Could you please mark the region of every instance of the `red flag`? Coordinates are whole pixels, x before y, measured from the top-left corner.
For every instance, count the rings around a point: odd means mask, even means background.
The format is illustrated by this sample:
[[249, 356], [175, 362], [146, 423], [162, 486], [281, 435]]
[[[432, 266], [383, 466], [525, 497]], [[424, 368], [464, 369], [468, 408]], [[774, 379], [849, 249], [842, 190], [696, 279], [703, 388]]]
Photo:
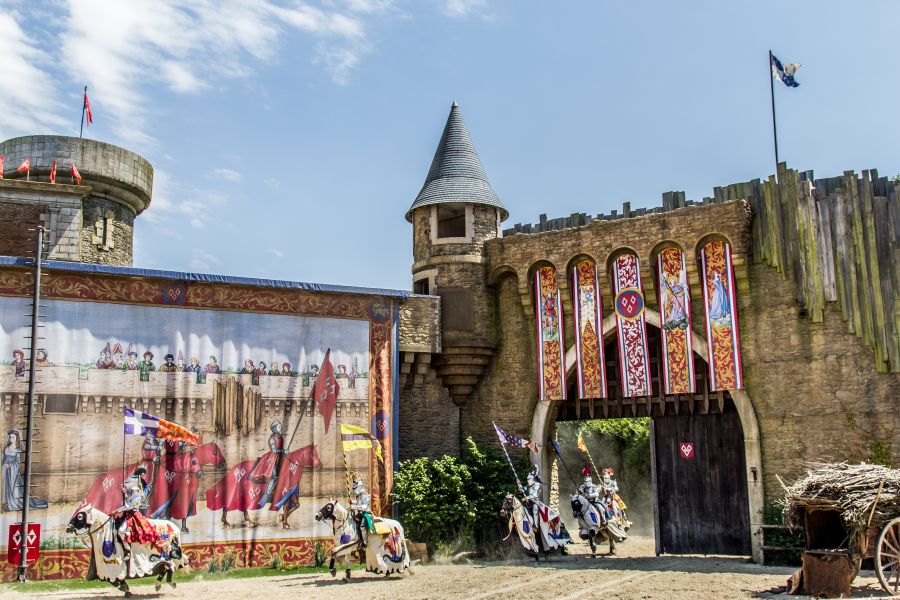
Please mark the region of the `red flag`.
[[176, 423], [164, 420], [159, 418], [159, 427], [156, 434], [157, 439], [177, 442], [180, 441], [196, 446], [201, 445], [201, 440], [199, 435]]
[[55, 160], [54, 159], [50, 173], [50, 181], [51, 183], [55, 183], [57, 170], [57, 161]]
[[76, 181], [78, 185], [81, 185], [82, 179], [82, 178], [76, 167], [75, 163], [73, 162], [71, 166], [71, 174], [72, 176]]
[[334, 368], [330, 360], [330, 349], [327, 349], [320, 371], [313, 388], [312, 393], [313, 398], [317, 404], [324, 420], [325, 426], [325, 431], [327, 434], [339, 391], [339, 387], [334, 375]]
[[17, 171], [30, 171], [30, 157], [29, 157], [22, 162], [17, 169]]
[[582, 476], [590, 476], [591, 474], [591, 468], [590, 464], [586, 464], [582, 471]]
[[0, 179], [4, 178], [3, 177], [4, 166], [5, 156], [4, 154], [0, 154]]
[[85, 87], [84, 94], [84, 103], [83, 107], [85, 112], [86, 124], [89, 125], [92, 123], [92, 111], [91, 107], [87, 93], [87, 87]]

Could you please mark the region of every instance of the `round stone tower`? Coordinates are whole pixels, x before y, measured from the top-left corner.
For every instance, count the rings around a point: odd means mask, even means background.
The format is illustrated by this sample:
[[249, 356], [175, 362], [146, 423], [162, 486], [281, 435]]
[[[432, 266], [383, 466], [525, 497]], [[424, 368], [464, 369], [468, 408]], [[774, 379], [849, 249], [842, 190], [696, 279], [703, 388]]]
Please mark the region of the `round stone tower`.
[[[151, 200], [153, 168], [146, 159], [123, 148], [99, 141], [63, 136], [38, 135], [13, 138], [0, 143], [0, 154], [5, 156], [3, 177], [0, 181], [0, 255], [28, 256], [33, 254], [34, 233], [27, 230], [42, 224], [47, 231], [50, 259], [125, 266], [131, 266], [133, 257], [133, 227], [135, 217], [147, 208]], [[30, 158], [30, 171], [18, 171], [17, 167]], [[56, 160], [56, 183], [50, 183], [50, 172]], [[73, 163], [82, 179], [80, 185], [71, 172]]]
[[484, 242], [500, 235], [500, 225], [509, 215], [488, 181], [457, 104], [454, 101], [424, 185], [405, 216], [413, 225], [413, 292], [441, 296], [441, 316], [442, 352], [433, 365], [456, 405], [461, 406], [469, 400], [493, 354], [497, 339], [493, 300], [489, 291]]

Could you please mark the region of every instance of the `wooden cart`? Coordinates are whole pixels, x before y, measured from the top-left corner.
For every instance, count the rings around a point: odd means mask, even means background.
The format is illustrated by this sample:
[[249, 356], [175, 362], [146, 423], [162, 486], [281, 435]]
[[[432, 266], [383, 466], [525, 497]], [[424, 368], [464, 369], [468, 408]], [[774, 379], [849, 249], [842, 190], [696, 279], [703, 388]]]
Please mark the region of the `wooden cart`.
[[[862, 536], [860, 563], [862, 559], [873, 558], [876, 574], [883, 589], [893, 596], [900, 596], [900, 515], [886, 522], [879, 526], [871, 526]], [[858, 563], [855, 570], [858, 574], [859, 566]]]

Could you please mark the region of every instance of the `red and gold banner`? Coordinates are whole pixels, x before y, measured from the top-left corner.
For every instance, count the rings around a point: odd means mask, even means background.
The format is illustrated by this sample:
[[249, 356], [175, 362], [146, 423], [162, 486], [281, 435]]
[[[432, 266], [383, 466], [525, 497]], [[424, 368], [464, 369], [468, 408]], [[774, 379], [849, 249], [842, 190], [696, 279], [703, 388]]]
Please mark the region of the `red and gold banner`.
[[575, 264], [571, 274], [574, 312], [576, 358], [578, 393], [580, 398], [605, 398], [607, 386], [606, 381], [602, 326], [602, 304], [599, 289], [596, 263], [590, 259], [584, 259]]
[[566, 398], [565, 381], [564, 351], [562, 333], [562, 311], [558, 286], [556, 269], [550, 265], [539, 268], [534, 275], [538, 360], [539, 374], [540, 400], [560, 400]]
[[738, 389], [743, 387], [735, 287], [730, 245], [722, 240], [713, 240], [705, 244], [701, 252], [701, 273], [706, 321], [707, 342], [709, 349], [709, 372], [711, 391]]
[[661, 323], [661, 334], [663, 369], [663, 382], [665, 394], [687, 394], [695, 392], [693, 357], [692, 353], [690, 295], [686, 274], [684, 254], [679, 248], [671, 247], [661, 251], [657, 258], [659, 300]]
[[615, 308], [617, 319], [617, 329], [623, 397], [646, 396], [651, 395], [651, 385], [647, 344], [644, 295], [640, 277], [639, 261], [636, 255], [624, 254], [615, 259], [612, 271], [613, 287], [615, 295]]

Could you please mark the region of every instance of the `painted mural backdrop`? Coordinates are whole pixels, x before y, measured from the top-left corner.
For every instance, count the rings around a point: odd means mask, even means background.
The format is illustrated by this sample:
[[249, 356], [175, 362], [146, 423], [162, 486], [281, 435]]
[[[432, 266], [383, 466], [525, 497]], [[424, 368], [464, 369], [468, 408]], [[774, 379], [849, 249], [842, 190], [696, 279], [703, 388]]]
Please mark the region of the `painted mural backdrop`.
[[706, 321], [706, 330], [709, 349], [709, 366], [710, 386], [712, 391], [739, 389], [743, 388], [735, 287], [730, 244], [722, 240], [713, 240], [705, 244], [701, 252], [701, 273]]
[[690, 294], [686, 274], [684, 254], [679, 248], [671, 247], [661, 251], [657, 258], [659, 301], [661, 317], [661, 333], [664, 382], [664, 394], [681, 394], [694, 393], [695, 389], [691, 329]]
[[548, 265], [539, 268], [534, 275], [534, 283], [536, 306], [535, 314], [536, 318], [540, 394], [540, 400], [554, 400], [565, 399], [565, 386], [564, 353], [562, 327], [562, 311], [558, 287], [556, 268]]
[[[121, 505], [123, 476], [144, 465], [149, 494], [147, 515], [177, 521], [194, 567], [204, 568], [228, 554], [237, 565], [265, 565], [277, 555], [282, 562], [312, 563], [316, 544], [330, 544], [331, 531], [311, 517], [331, 497], [347, 497], [339, 423], [369, 430], [380, 441], [383, 459], [368, 449], [347, 454], [349, 467], [363, 475], [373, 496], [373, 510], [388, 513], [394, 451], [392, 377], [396, 312], [390, 298], [331, 299], [311, 293], [301, 302], [282, 291], [284, 314], [191, 308], [160, 301], [153, 305], [44, 299], [41, 348], [36, 353], [39, 432], [35, 437], [36, 457], [31, 517], [42, 524], [43, 548], [37, 575], [45, 577], [80, 577], [86, 572], [87, 552], [63, 529], [77, 507], [86, 501], [109, 513]], [[6, 438], [0, 482], [0, 532], [21, 517], [22, 404], [27, 390], [27, 297], [0, 297], [0, 393]], [[127, 407], [183, 425], [199, 436], [199, 443], [158, 440], [154, 435], [124, 435], [123, 418]], [[316, 403], [310, 395], [326, 374], [333, 376], [332, 392]], [[315, 312], [334, 316], [304, 316], [286, 313], [306, 301]], [[252, 292], [236, 288], [222, 296], [226, 304]], [[14, 277], [0, 278], [0, 293], [10, 293]], [[47, 287], [62, 296], [63, 287], [51, 277]], [[95, 290], [103, 285], [85, 279], [85, 286]]]
[[632, 254], [623, 254], [615, 259], [612, 266], [612, 275], [615, 298], [614, 304], [617, 318], [617, 332], [621, 370], [622, 392], [624, 397], [646, 396], [651, 394], [651, 387], [645, 315], [645, 304], [638, 257]]
[[607, 390], [602, 325], [602, 304], [599, 289], [597, 269], [595, 262], [589, 258], [576, 263], [572, 271], [572, 286], [574, 302], [574, 314], [578, 392], [580, 398], [605, 398]]

